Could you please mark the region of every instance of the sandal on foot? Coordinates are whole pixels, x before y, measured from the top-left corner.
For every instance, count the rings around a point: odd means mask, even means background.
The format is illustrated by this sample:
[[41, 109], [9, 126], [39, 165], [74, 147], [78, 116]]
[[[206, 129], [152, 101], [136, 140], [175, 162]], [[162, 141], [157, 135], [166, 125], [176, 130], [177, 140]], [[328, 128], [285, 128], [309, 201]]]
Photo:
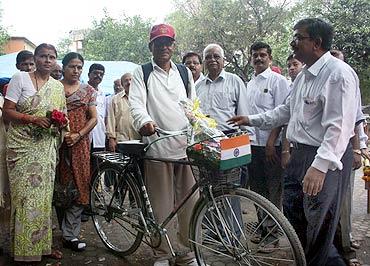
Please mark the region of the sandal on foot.
[[45, 257], [54, 259], [59, 260], [63, 258], [63, 254], [60, 250], [54, 249], [56, 250], [52, 250], [51, 254], [47, 255], [45, 255]]
[[66, 248], [71, 249], [73, 251], [79, 252], [84, 251], [86, 247], [86, 244], [87, 243], [79, 241], [76, 237], [76, 239], [68, 240], [63, 240], [63, 247]]
[[360, 242], [357, 240], [351, 240], [351, 244], [350, 242], [351, 247], [355, 249], [359, 249], [360, 247]]
[[361, 264], [359, 260], [355, 258], [351, 259], [350, 258], [347, 262], [347, 265], [350, 266], [361, 266]]

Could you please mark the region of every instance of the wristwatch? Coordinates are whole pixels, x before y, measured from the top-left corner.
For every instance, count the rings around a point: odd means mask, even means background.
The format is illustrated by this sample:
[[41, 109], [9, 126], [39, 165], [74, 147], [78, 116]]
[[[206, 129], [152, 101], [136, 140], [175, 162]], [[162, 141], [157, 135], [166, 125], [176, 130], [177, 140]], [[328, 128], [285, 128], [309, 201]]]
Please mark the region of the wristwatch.
[[353, 151], [355, 154], [362, 155], [361, 150], [357, 149], [353, 149]]

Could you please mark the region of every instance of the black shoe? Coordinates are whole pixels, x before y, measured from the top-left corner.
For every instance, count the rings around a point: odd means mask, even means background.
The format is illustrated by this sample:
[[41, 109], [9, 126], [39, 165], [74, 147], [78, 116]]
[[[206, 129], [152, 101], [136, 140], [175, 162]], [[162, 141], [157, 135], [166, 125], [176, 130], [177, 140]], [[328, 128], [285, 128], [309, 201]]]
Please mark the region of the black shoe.
[[85, 222], [89, 221], [89, 215], [87, 215], [83, 213], [81, 216], [81, 222]]
[[79, 252], [84, 251], [86, 247], [86, 243], [84, 242], [79, 241], [78, 239], [73, 240], [64, 240], [63, 238], [63, 247], [66, 248], [71, 249], [73, 251]]

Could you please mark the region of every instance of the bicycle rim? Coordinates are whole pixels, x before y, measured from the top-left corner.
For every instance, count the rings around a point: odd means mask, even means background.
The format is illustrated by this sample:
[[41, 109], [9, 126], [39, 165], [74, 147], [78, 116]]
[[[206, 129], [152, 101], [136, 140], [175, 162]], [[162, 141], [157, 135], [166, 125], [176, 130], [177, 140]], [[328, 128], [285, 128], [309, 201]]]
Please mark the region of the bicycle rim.
[[191, 228], [191, 244], [196, 256], [199, 265], [256, 265], [260, 266], [270, 265], [289, 266], [293, 265], [302, 266], [306, 265], [303, 249], [297, 236], [293, 228], [281, 212], [270, 202], [258, 194], [246, 189], [229, 189], [225, 189], [214, 192], [214, 196], [216, 204], [211, 200], [200, 203], [193, 213], [193, 222]]
[[[140, 217], [142, 201], [137, 188], [132, 179], [127, 173], [125, 176], [120, 175], [121, 169], [122, 168], [108, 164], [100, 167], [98, 171], [94, 173], [90, 196], [90, 203], [93, 214], [92, 218], [96, 230], [100, 238], [103, 242], [105, 246], [113, 252], [121, 256], [126, 256], [136, 251], [140, 244], [143, 237], [143, 233], [140, 228]], [[118, 190], [116, 188], [123, 177], [124, 181]]]

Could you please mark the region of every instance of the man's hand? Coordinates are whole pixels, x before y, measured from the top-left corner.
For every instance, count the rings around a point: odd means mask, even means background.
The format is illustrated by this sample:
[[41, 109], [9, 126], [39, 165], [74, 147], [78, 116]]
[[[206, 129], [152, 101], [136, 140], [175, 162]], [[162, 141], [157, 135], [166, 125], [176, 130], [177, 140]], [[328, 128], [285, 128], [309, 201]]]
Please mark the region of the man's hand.
[[368, 148], [364, 148], [362, 149], [361, 150], [362, 156], [369, 160], [370, 160], [370, 154]]
[[276, 164], [280, 162], [280, 160], [276, 152], [276, 149], [274, 145], [266, 145], [265, 150], [266, 161], [273, 164]]
[[359, 169], [361, 167], [362, 163], [362, 156], [360, 154], [356, 153], [354, 153], [354, 158], [352, 166], [353, 170]]
[[109, 151], [114, 152], [115, 152], [117, 144], [117, 143], [116, 139], [112, 138], [109, 138], [109, 142], [108, 147]]
[[226, 123], [236, 126], [244, 125], [247, 126], [249, 125], [249, 120], [248, 116], [235, 116], [230, 119], [226, 121], [228, 122]]
[[311, 166], [307, 171], [305, 177], [304, 175], [303, 184], [303, 192], [310, 196], [316, 196], [322, 189], [325, 178], [325, 173]]
[[149, 122], [145, 124], [141, 127], [143, 128], [140, 128], [139, 133], [143, 136], [150, 136], [154, 134], [155, 133], [155, 129], [156, 125], [154, 122]]

